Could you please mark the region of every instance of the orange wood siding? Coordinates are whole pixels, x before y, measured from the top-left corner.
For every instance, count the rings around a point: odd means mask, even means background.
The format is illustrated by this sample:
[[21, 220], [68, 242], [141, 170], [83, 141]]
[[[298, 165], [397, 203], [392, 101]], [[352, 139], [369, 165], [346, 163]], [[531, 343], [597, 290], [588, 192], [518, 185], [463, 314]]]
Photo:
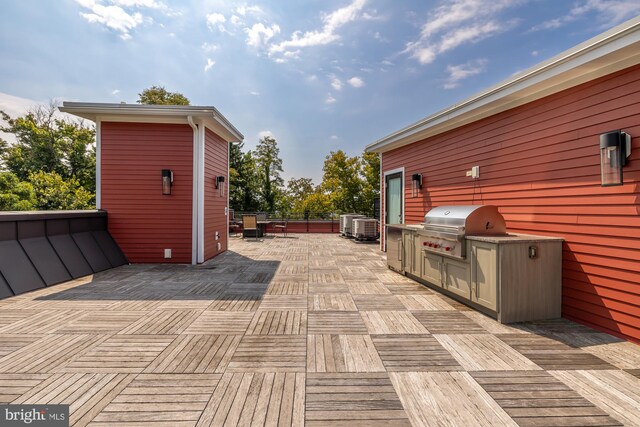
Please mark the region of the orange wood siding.
[[[436, 205], [496, 204], [505, 218], [510, 232], [556, 236], [565, 238], [563, 257], [563, 316], [631, 340], [640, 341], [640, 66], [636, 66], [428, 139], [384, 153], [382, 159], [383, 171], [405, 166], [405, 223], [421, 223], [425, 213]], [[600, 187], [599, 134], [621, 128], [633, 136], [630, 162], [624, 169], [624, 186]], [[411, 198], [411, 176], [414, 172], [423, 174], [423, 188], [419, 197]], [[474, 165], [480, 165], [480, 179], [474, 180], [464, 175]]]
[[[108, 211], [109, 230], [130, 261], [136, 263], [176, 262], [181, 263], [191, 263], [192, 243], [191, 235], [192, 225], [192, 177], [193, 131], [189, 125], [140, 123], [101, 122], [102, 208]], [[174, 173], [174, 181], [171, 195], [161, 195], [161, 169], [171, 169]], [[172, 248], [172, 259], [164, 259], [164, 248]]]
[[[228, 186], [229, 182], [228, 171], [228, 144], [221, 138], [210, 130], [206, 128], [205, 133], [205, 152], [204, 159], [205, 163], [204, 184], [204, 191], [205, 195], [204, 204], [204, 250], [205, 260], [212, 258], [222, 252], [227, 250], [227, 217], [225, 214], [225, 207], [227, 206]], [[220, 196], [219, 190], [215, 188], [215, 178], [220, 175], [225, 177], [224, 187], [225, 191], [224, 196]], [[219, 232], [219, 240], [215, 241], [215, 233]], [[218, 241], [221, 245], [221, 248], [218, 252], [217, 245]]]

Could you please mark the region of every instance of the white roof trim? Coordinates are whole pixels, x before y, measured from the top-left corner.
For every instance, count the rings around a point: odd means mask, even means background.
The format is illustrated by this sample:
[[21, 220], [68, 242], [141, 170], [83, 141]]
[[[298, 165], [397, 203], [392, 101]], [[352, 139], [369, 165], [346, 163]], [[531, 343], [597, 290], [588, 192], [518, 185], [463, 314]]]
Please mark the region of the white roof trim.
[[202, 119], [206, 126], [216, 131], [229, 142], [241, 141], [245, 138], [214, 106], [179, 106], [102, 103], [65, 102], [58, 110], [91, 120], [95, 122], [98, 118], [103, 121], [126, 121], [149, 122], [182, 123], [187, 123], [187, 116]]
[[640, 15], [529, 69], [522, 72], [478, 94], [408, 126], [366, 146], [365, 151], [382, 153], [444, 132], [481, 119], [516, 107], [640, 63]]

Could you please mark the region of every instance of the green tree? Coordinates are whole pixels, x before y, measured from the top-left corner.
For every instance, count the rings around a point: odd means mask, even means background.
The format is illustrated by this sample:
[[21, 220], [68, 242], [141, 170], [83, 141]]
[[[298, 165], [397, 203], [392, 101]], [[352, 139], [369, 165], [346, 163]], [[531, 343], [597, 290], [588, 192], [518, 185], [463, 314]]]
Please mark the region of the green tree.
[[162, 86], [157, 86], [153, 86], [143, 90], [139, 95], [137, 103], [141, 104], [156, 105], [190, 105], [190, 101], [183, 94], [176, 92], [169, 92]]
[[255, 160], [252, 152], [243, 153], [242, 150], [244, 143], [238, 144], [231, 144], [229, 156], [230, 163], [230, 177], [229, 190], [230, 208], [240, 212], [255, 211], [260, 209], [258, 181]]
[[75, 178], [65, 179], [55, 172], [47, 172], [42, 171], [30, 174], [29, 181], [33, 187], [35, 195], [35, 204], [34, 208], [37, 210], [55, 210], [59, 209], [64, 210], [87, 209], [92, 208], [94, 204], [92, 194], [80, 185], [79, 181]]
[[360, 172], [360, 161], [358, 157], [349, 157], [341, 150], [329, 154], [325, 159], [323, 170], [323, 180], [321, 187], [324, 192], [329, 195], [334, 209], [338, 212], [363, 212], [365, 207], [362, 193], [363, 187], [363, 183]]
[[362, 212], [369, 215], [373, 215], [373, 207], [374, 199], [380, 196], [380, 159], [379, 154], [376, 153], [364, 152], [361, 158], [361, 175], [363, 178], [362, 197], [362, 201], [364, 209]]
[[304, 200], [315, 192], [315, 187], [311, 178], [291, 178], [287, 184], [283, 205], [285, 205], [287, 211], [300, 212], [304, 212], [305, 208], [303, 206]]
[[262, 209], [268, 212], [275, 212], [278, 203], [283, 193], [282, 189], [284, 182], [280, 175], [283, 170], [282, 165], [282, 161], [279, 157], [279, 149], [277, 146], [277, 142], [273, 137], [266, 136], [261, 138], [256, 148], [255, 155], [260, 192], [262, 199]]
[[18, 211], [33, 210], [35, 207], [36, 198], [32, 183], [22, 181], [14, 174], [10, 172], [0, 172], [0, 211]]

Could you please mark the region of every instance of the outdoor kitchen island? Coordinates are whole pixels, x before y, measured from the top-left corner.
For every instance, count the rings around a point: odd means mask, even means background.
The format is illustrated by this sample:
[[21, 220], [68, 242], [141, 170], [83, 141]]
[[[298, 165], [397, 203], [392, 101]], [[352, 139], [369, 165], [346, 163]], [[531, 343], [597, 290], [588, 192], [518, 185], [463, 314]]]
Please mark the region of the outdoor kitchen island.
[[[562, 238], [538, 236], [500, 232], [500, 214], [490, 220], [498, 222], [496, 235], [473, 235], [473, 222], [466, 218], [474, 218], [473, 209], [459, 218], [467, 225], [460, 225], [456, 233], [450, 225], [448, 233], [443, 224], [435, 225], [435, 229], [429, 227], [428, 213], [425, 217], [425, 224], [403, 225], [387, 225], [387, 262], [389, 268], [435, 289], [495, 318], [503, 323], [561, 318], [561, 300]], [[484, 213], [479, 222], [489, 224], [486, 220], [494, 214], [485, 207], [478, 207], [475, 214]], [[472, 233], [465, 235], [465, 228]]]

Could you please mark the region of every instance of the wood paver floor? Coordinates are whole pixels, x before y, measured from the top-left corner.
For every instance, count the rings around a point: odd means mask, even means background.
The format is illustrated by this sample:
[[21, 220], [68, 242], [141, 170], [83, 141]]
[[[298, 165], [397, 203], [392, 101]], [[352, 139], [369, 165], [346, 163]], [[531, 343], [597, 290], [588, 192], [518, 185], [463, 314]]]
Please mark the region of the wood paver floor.
[[640, 347], [563, 319], [553, 321], [503, 325], [431, 289], [386, 268], [386, 257], [376, 244], [359, 244], [334, 235], [292, 234], [287, 237], [268, 237], [260, 241], [231, 238], [230, 250], [201, 266], [169, 265], [128, 265], [56, 286], [0, 301], [0, 404], [69, 404], [72, 426], [258, 426], [262, 425], [299, 426], [507, 426], [640, 425]]

